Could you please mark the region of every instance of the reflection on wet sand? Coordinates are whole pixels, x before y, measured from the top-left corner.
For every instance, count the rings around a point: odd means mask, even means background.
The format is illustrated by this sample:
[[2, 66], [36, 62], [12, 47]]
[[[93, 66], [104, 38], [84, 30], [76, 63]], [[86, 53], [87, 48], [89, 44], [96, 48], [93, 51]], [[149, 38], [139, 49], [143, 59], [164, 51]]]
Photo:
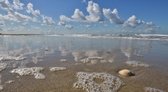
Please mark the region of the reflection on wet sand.
[[[1, 36], [0, 39], [0, 89], [3, 92], [154, 92], [163, 92], [168, 90], [166, 85], [168, 85], [167, 77], [168, 75], [166, 71], [168, 70], [167, 66], [168, 64], [166, 61], [168, 58], [159, 51], [158, 47], [161, 46], [165, 51], [168, 50], [167, 46], [163, 46], [157, 41], [148, 41], [128, 39], [99, 39], [81, 38], [77, 39], [69, 37], [68, 38], [64, 37], [32, 36], [33, 37], [25, 36], [13, 36], [5, 37]], [[118, 72], [123, 69], [127, 69], [136, 74], [134, 76], [122, 77]], [[160, 58], [162, 57], [161, 61], [154, 61], [154, 58]], [[153, 55], [158, 57], [149, 58]], [[159, 64], [158, 62], [163, 62]]]

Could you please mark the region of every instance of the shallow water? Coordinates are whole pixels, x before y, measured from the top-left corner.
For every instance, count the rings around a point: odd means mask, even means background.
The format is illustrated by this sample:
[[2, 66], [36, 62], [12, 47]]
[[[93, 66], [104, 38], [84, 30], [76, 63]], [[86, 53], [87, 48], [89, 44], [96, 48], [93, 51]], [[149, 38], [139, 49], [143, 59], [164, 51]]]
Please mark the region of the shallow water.
[[[4, 57], [5, 56], [14, 56], [12, 57], [22, 56], [26, 58], [22, 60], [1, 60], [0, 62], [7, 63], [8, 65], [6, 69], [0, 72], [1, 78], [1, 84], [4, 88], [1, 92], [86, 92], [85, 90], [73, 88], [73, 84], [77, 81], [76, 73], [79, 72], [105, 72], [111, 74], [120, 78], [125, 84], [125, 85], [120, 88], [118, 92], [145, 92], [144, 89], [146, 87], [150, 87], [157, 88], [163, 90], [167, 92], [168, 90], [168, 72], [167, 74], [168, 68], [168, 56], [167, 58], [168, 52], [168, 41], [150, 40], [128, 39], [116, 38], [112, 39], [106, 38], [88, 38], [82, 37], [50, 36], [37, 36], [0, 36], [0, 55]], [[29, 67], [42, 67], [46, 68], [41, 72], [47, 77], [43, 80], [38, 80], [31, 76], [19, 76], [16, 74], [10, 74], [10, 70], [20, 67], [18, 68]], [[125, 69], [126, 68], [132, 70], [135, 74], [135, 76], [125, 78], [118, 75], [117, 71], [121, 69]], [[127, 61], [134, 61], [143, 62], [149, 65], [149, 67], [134, 67], [130, 66], [125, 63]], [[49, 67], [67, 67], [67, 69], [63, 71], [59, 71], [53, 72], [49, 71]], [[97, 59], [92, 60], [85, 63], [81, 62], [82, 59], [88, 58], [89, 57], [102, 57], [104, 61]], [[11, 84], [5, 82], [10, 80], [15, 80]]]

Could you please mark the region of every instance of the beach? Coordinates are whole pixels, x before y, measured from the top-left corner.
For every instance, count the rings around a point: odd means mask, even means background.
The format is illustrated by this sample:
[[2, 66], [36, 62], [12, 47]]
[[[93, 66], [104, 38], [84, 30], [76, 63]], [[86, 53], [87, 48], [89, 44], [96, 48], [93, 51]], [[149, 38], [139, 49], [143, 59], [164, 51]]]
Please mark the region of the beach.
[[[91, 86], [84, 87], [92, 84], [100, 88], [99, 91], [92, 91], [95, 92], [108, 92], [106, 91], [115, 92], [145, 92], [145, 87], [147, 91], [147, 87], [152, 88], [163, 90], [164, 92], [168, 91], [167, 84], [168, 86], [168, 67], [167, 69], [168, 64], [167, 59], [168, 61], [167, 53], [168, 55], [168, 41], [162, 40], [127, 39], [119, 38], [96, 38], [80, 37], [58, 36], [49, 36], [41, 35], [35, 36], [1, 36], [0, 39], [1, 46], [0, 47], [1, 58], [0, 61], [5, 68], [2, 68], [1, 74], [1, 84], [3, 88], [0, 92], [87, 92], [92, 90]], [[118, 71], [123, 69], [128, 69], [132, 71], [136, 75], [124, 77], [119, 75]], [[80, 83], [81, 80], [80, 77], [81, 72], [82, 73], [87, 76], [83, 76], [84, 80], [88, 80], [87, 77], [88, 76], [94, 80], [86, 81], [92, 83], [90, 84], [85, 83], [81, 84], [76, 84], [81, 86], [75, 86], [74, 87], [75, 83]], [[116, 89], [102, 88], [98, 85], [105, 85], [106, 79], [108, 79], [107, 83], [113, 83], [116, 79], [117, 77], [117, 82], [111, 86]], [[98, 80], [96, 82], [95, 77], [93, 76], [98, 76]]]

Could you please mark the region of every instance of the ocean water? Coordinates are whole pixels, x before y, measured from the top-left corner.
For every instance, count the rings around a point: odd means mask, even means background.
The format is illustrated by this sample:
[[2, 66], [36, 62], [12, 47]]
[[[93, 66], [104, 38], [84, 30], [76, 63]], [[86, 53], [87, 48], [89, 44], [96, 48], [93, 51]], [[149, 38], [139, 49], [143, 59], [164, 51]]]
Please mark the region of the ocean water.
[[[0, 85], [4, 86], [3, 87], [2, 92], [87, 92], [86, 90], [73, 88], [73, 85], [77, 80], [76, 74], [79, 72], [87, 72], [91, 73], [95, 72], [100, 73], [107, 73], [115, 76], [121, 79], [125, 83], [117, 92], [145, 92], [144, 89], [146, 87], [150, 87], [162, 90], [166, 92], [168, 91], [168, 56], [168, 43], [167, 36], [161, 37], [142, 38], [142, 37], [134, 38], [136, 37], [118, 37], [100, 36], [80, 35], [29, 35], [25, 36], [21, 35], [16, 36], [5, 35], [7, 36], [0, 36], [0, 62], [7, 64], [6, 68], [0, 72], [1, 80]], [[42, 67], [45, 69], [41, 72], [45, 75], [45, 79], [39, 80], [34, 78], [32, 75], [22, 76], [15, 74], [10, 73], [11, 69], [22, 68], [30, 68], [33, 67]], [[123, 77], [119, 76], [118, 71], [121, 69], [129, 69], [135, 73], [135, 76], [129, 77]], [[49, 67], [66, 67], [67, 69], [63, 71], [59, 71], [53, 72], [49, 71]], [[126, 64], [127, 61], [133, 61], [146, 64], [149, 67], [137, 65], [133, 66]], [[12, 80], [12, 83], [8, 82]]]

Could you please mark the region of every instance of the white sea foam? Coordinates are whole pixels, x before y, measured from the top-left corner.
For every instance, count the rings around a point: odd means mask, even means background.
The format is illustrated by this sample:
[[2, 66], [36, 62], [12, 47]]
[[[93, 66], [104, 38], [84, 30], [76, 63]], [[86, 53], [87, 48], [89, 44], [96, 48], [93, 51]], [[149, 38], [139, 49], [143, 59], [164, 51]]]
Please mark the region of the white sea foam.
[[128, 35], [112, 34], [99, 35], [89, 34], [65, 34], [61, 35], [57, 34], [58, 35], [45, 35], [48, 36], [52, 36], [63, 37], [61, 36], [66, 37], [75, 37], [90, 38], [100, 38], [107, 39], [105, 38], [114, 39], [129, 39], [144, 40], [161, 40], [168, 41], [168, 35], [160, 34], [140, 34]]
[[57, 71], [62, 71], [68, 69], [65, 67], [50, 67], [50, 71], [54, 72]]
[[145, 92], [165, 92], [165, 91], [158, 89], [150, 87], [146, 87], [144, 88]]
[[99, 51], [94, 50], [96, 51], [92, 50], [90, 51], [84, 51], [86, 52], [82, 51], [76, 52], [78, 51], [74, 52], [72, 52], [73, 57], [74, 55], [74, 60], [79, 63], [91, 64], [104, 63], [112, 63], [114, 60], [113, 56], [110, 54], [99, 55], [101, 54], [97, 52]]
[[112, 63], [110, 61], [106, 60], [102, 57], [86, 57], [88, 58], [81, 59], [80, 62], [85, 63], [95, 64], [100, 63], [104, 63], [108, 62]]
[[7, 66], [7, 64], [5, 63], [0, 63], [0, 72], [6, 68]]
[[11, 71], [9, 72], [19, 74], [21, 76], [30, 75], [34, 75], [35, 79], [45, 79], [45, 75], [41, 73], [40, 72], [45, 69], [42, 67], [33, 67], [31, 68], [20, 68], [14, 69]]
[[[149, 36], [158, 37], [168, 37], [168, 35], [164, 34], [139, 34], [139, 36], [146, 37], [151, 37]], [[138, 35], [137, 34], [137, 36], [138, 36]]]
[[0, 61], [4, 61], [13, 60], [20, 61], [26, 59], [25, 57], [21, 56], [15, 56], [3, 55], [4, 56], [0, 56]]
[[144, 67], [149, 67], [149, 65], [144, 63], [140, 61], [126, 61], [126, 64], [134, 67], [139, 67], [137, 66]]
[[[82, 89], [87, 91], [88, 92], [117, 92], [119, 89], [124, 83], [117, 77], [107, 73], [94, 73], [96, 72], [92, 73], [82, 72], [78, 72], [77, 75], [78, 81], [74, 83], [73, 87], [78, 88], [82, 88]], [[104, 80], [100, 83], [97, 83], [95, 80], [96, 78], [99, 79]]]

